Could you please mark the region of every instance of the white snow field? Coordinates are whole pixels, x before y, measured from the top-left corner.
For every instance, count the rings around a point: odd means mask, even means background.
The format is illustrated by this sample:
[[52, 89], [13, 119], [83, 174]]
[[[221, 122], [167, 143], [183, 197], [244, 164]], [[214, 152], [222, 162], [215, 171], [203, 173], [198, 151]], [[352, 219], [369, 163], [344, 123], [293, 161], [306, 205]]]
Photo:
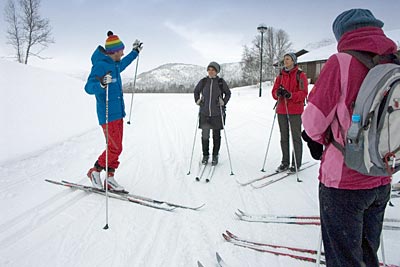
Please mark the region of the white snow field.
[[[124, 126], [124, 150], [120, 159], [121, 163], [115, 178], [131, 192], [135, 194], [187, 205], [207, 204], [198, 211], [176, 209], [172, 212], [162, 211], [115, 199], [109, 199], [109, 230], [102, 230], [106, 220], [105, 196], [78, 191], [45, 182], [45, 179], [68, 180], [89, 185], [86, 173], [105, 146], [101, 128], [97, 125], [94, 97], [85, 94], [82, 82], [65, 76], [8, 62], [0, 61], [1, 73], [7, 75], [2, 79], [1, 118], [0, 205], [0, 266], [49, 266], [196, 266], [199, 260], [206, 266], [216, 266], [215, 251], [219, 252], [228, 266], [314, 266], [313, 264], [282, 256], [278, 256], [238, 247], [225, 241], [221, 235], [227, 229], [242, 237], [260, 242], [314, 249], [318, 246], [319, 227], [281, 224], [252, 223], [237, 220], [234, 213], [238, 208], [256, 214], [318, 215], [318, 164], [300, 173], [301, 183], [293, 176], [261, 189], [239, 186], [236, 180], [245, 181], [262, 175], [261, 170], [274, 115], [270, 85], [264, 84], [263, 97], [259, 99], [257, 87], [234, 88], [227, 109], [227, 123], [226, 128], [234, 175], [231, 176], [226, 144], [223, 135], [219, 164], [210, 183], [195, 182], [201, 156], [200, 135], [198, 131], [191, 175], [187, 175], [198, 110], [191, 94], [135, 94], [133, 103], [132, 124]], [[386, 263], [400, 264], [400, 232], [384, 230]], [[279, 129], [276, 122], [266, 165], [268, 172], [274, 170], [280, 163]], [[386, 217], [400, 219], [400, 197], [392, 200], [394, 207], [388, 207]], [[304, 145], [304, 161], [312, 161], [306, 145]], [[125, 100], [127, 113], [129, 113], [131, 95], [127, 94]], [[395, 175], [394, 180], [399, 181], [399, 175]]]

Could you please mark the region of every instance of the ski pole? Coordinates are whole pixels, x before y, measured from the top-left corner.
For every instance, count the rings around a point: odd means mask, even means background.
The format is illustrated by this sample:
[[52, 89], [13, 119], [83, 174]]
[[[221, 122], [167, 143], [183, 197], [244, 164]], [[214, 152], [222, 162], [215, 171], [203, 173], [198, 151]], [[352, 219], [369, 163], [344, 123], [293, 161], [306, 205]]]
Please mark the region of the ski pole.
[[321, 258], [322, 242], [322, 230], [320, 226], [319, 236], [318, 245], [316, 261], [316, 267], [320, 267], [321, 262]]
[[132, 92], [131, 103], [130, 110], [129, 119], [127, 123], [127, 124], [131, 124], [131, 119], [132, 111], [133, 101], [134, 93], [136, 82], [137, 73], [139, 60], [139, 53], [137, 56], [136, 63], [136, 67], [134, 77], [134, 82]]
[[[270, 133], [266, 151], [263, 164], [261, 171], [264, 172], [266, 171], [264, 169], [267, 157], [269, 151], [270, 143], [272, 135], [275, 122], [277, 114], [276, 112], [275, 112], [272, 125]], [[274, 110], [276, 106], [278, 102], [278, 101], [277, 101], [274, 107]]]
[[197, 133], [199, 123], [200, 115], [200, 109], [198, 115], [198, 116], [196, 124], [195, 132], [193, 142], [191, 155], [189, 169], [187, 175], [190, 175], [191, 171], [191, 169], [193, 157], [195, 145]]
[[228, 155], [230, 166], [231, 174], [229, 175], [234, 175], [232, 168], [232, 164], [230, 154], [227, 138], [227, 134], [226, 132], [225, 125], [223, 117], [223, 112], [221, 104], [220, 106], [221, 118], [223, 127], [225, 140], [227, 148]]
[[381, 242], [381, 248], [382, 258], [383, 266], [387, 267], [385, 266], [387, 266], [386, 263], [385, 254], [384, 247], [383, 232], [382, 230], [381, 232], [380, 240]]
[[297, 182], [301, 182], [303, 181], [299, 179], [298, 172], [298, 168], [296, 154], [294, 143], [292, 128], [291, 126], [289, 113], [288, 111], [287, 102], [286, 98], [284, 98], [285, 102], [285, 105], [287, 118], [290, 136], [292, 142], [293, 150], [294, 159], [296, 172]]
[[[108, 151], [109, 137], [108, 124], [108, 120], [109, 96], [109, 88], [107, 83], [106, 85], [106, 168], [105, 166], [106, 178], [105, 180], [106, 184], [106, 190], [105, 188], [106, 195], [105, 193], [106, 201], [106, 225], [102, 228], [106, 230], [109, 228], [108, 223], [108, 170], [109, 172], [108, 163]], [[109, 71], [107, 74], [110, 73]]]

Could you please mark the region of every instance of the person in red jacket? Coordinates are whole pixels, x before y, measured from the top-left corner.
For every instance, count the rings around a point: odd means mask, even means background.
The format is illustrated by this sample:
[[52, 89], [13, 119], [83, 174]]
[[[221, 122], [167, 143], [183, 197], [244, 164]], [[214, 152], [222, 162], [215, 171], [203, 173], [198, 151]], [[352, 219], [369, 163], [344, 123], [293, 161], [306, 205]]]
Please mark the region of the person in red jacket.
[[[297, 56], [293, 53], [288, 53], [284, 55], [284, 67], [276, 79], [272, 91], [273, 98], [278, 101], [276, 109], [281, 136], [280, 145], [281, 143], [282, 158], [280, 166], [275, 171], [280, 172], [290, 169], [291, 172], [296, 172], [300, 167], [302, 163], [302, 149], [301, 128], [302, 124], [301, 119], [301, 115], [304, 109], [304, 103], [308, 93], [308, 82], [305, 73], [300, 70], [297, 65]], [[292, 156], [292, 165], [289, 169], [290, 164], [290, 156], [289, 149], [290, 145], [289, 130], [291, 130], [291, 135], [293, 139], [294, 147], [294, 153]]]
[[341, 145], [345, 143], [347, 131], [351, 124], [351, 114], [362, 83], [368, 72], [368, 68], [356, 58], [344, 52], [349, 51], [358, 51], [371, 55], [387, 55], [396, 53], [397, 45], [385, 35], [382, 29], [384, 23], [374, 17], [370, 10], [364, 9], [351, 9], [342, 13], [334, 20], [332, 28], [338, 44], [337, 48], [338, 52], [330, 57], [324, 66], [313, 89], [308, 98], [308, 104], [302, 116], [305, 131], [303, 137], [310, 144], [325, 145], [325, 150], [319, 149], [321, 155], [315, 155], [315, 158], [321, 158], [321, 164], [319, 172], [319, 202], [322, 236], [325, 253], [326, 266], [379, 267], [377, 252], [379, 247], [385, 209], [390, 196], [390, 188], [391, 176], [368, 176], [351, 169], [346, 166], [342, 152], [331, 142], [332, 138]]

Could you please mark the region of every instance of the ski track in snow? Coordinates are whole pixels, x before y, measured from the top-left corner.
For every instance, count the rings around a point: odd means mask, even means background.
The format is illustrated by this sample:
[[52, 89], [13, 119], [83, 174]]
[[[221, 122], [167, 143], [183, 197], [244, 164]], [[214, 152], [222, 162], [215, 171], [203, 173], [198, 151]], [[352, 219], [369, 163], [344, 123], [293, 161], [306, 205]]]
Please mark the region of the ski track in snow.
[[[133, 194], [194, 206], [206, 202], [204, 207], [197, 211], [177, 209], [171, 212], [161, 211], [109, 198], [109, 230], [102, 230], [105, 223], [105, 197], [46, 183], [43, 179], [64, 180], [89, 184], [86, 173], [104, 148], [104, 138], [99, 127], [12, 163], [0, 165], [0, 206], [2, 213], [0, 220], [0, 266], [196, 266], [198, 259], [206, 266], [216, 266], [215, 251], [219, 252], [228, 266], [314, 266], [312, 264], [237, 247], [224, 241], [221, 234], [227, 230], [248, 239], [260, 242], [317, 249], [319, 228], [314, 226], [305, 226], [244, 222], [237, 219], [234, 213], [238, 208], [254, 214], [277, 214], [318, 215], [318, 165], [298, 174], [303, 183], [297, 183], [295, 175], [261, 189], [239, 186], [235, 180], [245, 181], [263, 175], [261, 170], [274, 114], [272, 108], [274, 104], [269, 95], [258, 99], [258, 89], [254, 87], [233, 89], [231, 101], [227, 107], [226, 128], [234, 175], [232, 177], [223, 130], [221, 136], [220, 162], [210, 183], [204, 181], [209, 169], [205, 172], [203, 180], [197, 183], [194, 179], [200, 167], [201, 153], [201, 129], [197, 130], [197, 135], [191, 174], [187, 176], [198, 109], [194, 102], [192, 94], [136, 94], [134, 98], [131, 125], [124, 124], [124, 149], [120, 159], [121, 163], [115, 178]], [[387, 263], [399, 264], [399, 232], [386, 230], [384, 237]], [[280, 164], [279, 128], [276, 121], [265, 168], [268, 173]], [[387, 209], [388, 217], [399, 218], [399, 199], [392, 199], [396, 207]], [[305, 144], [303, 161], [312, 161]], [[130, 106], [130, 95], [126, 95], [126, 111]], [[270, 87], [264, 93], [269, 94]]]

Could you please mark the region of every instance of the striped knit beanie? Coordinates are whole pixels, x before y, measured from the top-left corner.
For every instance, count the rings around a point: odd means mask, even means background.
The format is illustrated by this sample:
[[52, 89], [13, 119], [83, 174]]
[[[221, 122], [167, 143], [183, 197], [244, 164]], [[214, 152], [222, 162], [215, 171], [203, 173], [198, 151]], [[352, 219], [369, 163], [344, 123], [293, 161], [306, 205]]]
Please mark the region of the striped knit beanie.
[[107, 54], [112, 54], [119, 51], [124, 49], [125, 47], [123, 43], [116, 34], [115, 36], [112, 31], [108, 31], [107, 35], [108, 37], [106, 40], [105, 45], [105, 49]]

